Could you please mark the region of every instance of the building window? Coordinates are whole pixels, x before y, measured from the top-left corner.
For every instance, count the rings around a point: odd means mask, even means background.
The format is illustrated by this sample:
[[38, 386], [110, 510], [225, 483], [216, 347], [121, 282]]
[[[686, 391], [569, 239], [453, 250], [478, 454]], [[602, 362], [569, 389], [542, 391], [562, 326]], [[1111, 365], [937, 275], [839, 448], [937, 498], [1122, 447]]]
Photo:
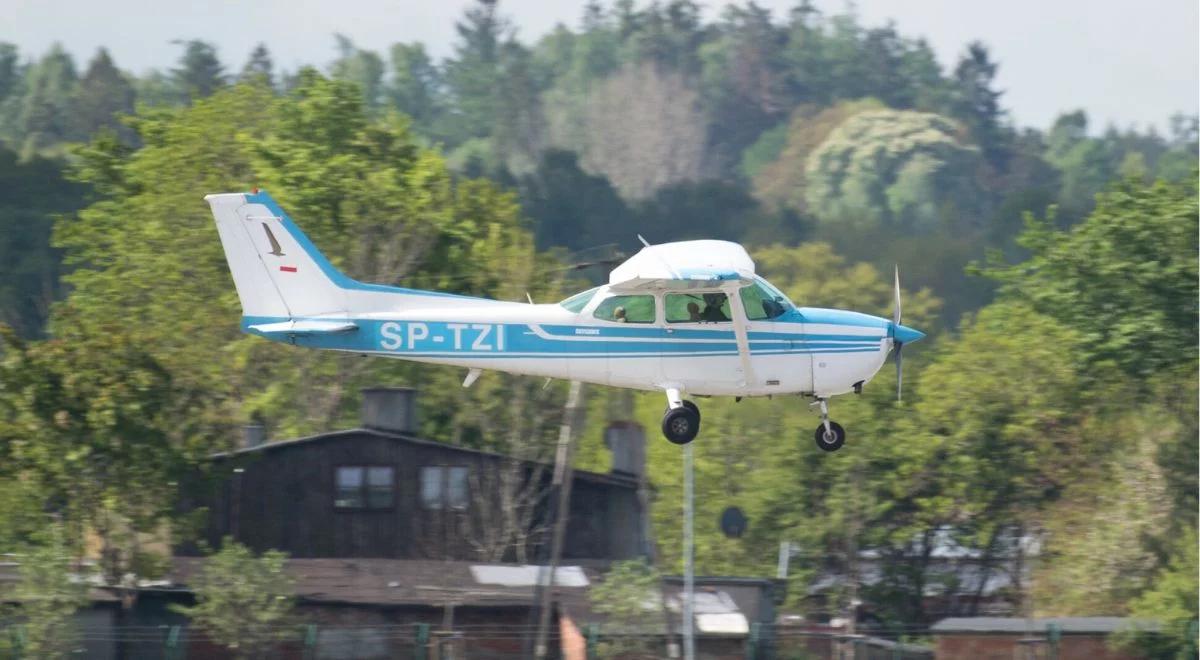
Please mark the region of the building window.
[[420, 493], [421, 503], [424, 508], [432, 510], [466, 510], [468, 502], [468, 471], [467, 467], [447, 466], [427, 466], [420, 469]]
[[394, 471], [392, 467], [372, 466], [345, 466], [336, 468], [335, 489], [335, 509], [388, 509], [394, 505]]

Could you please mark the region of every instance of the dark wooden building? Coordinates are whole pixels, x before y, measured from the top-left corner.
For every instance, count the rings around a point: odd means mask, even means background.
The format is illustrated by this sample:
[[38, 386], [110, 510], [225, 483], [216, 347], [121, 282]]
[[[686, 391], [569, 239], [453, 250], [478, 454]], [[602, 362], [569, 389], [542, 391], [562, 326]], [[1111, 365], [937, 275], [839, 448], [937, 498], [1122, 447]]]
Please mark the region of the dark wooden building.
[[[296, 558], [375, 558], [529, 562], [539, 560], [549, 539], [548, 502], [552, 466], [417, 438], [415, 392], [405, 389], [377, 389], [364, 392], [362, 427], [292, 440], [258, 443], [251, 432], [247, 447], [214, 457], [216, 480], [190, 498], [186, 508], [208, 508], [208, 522], [203, 538], [214, 548], [227, 535], [256, 550], [279, 549]], [[624, 449], [614, 464], [630, 471], [603, 474], [574, 471], [563, 560], [613, 560], [637, 557], [645, 552], [645, 514], [639, 505], [637, 472], [642, 451], [641, 446]], [[179, 554], [195, 554], [195, 546], [183, 546]]]

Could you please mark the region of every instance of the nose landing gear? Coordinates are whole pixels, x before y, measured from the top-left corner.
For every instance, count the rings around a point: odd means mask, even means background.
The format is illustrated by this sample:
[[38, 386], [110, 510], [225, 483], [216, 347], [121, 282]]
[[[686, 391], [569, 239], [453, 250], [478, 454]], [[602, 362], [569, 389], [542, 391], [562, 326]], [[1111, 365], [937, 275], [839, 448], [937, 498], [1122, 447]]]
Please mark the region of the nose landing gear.
[[841, 448], [845, 441], [845, 430], [838, 424], [830, 420], [828, 414], [828, 407], [826, 399], [818, 398], [815, 405], [820, 406], [822, 420], [815, 432], [815, 440], [819, 449], [828, 452], [834, 452]]

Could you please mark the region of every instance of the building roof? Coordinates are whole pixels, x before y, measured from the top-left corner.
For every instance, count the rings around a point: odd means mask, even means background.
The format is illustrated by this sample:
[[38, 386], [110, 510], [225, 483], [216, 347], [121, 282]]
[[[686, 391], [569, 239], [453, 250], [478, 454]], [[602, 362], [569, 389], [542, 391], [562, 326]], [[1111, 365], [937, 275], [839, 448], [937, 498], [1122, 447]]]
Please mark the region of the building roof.
[[[210, 458], [220, 459], [273, 451], [357, 436], [370, 436], [417, 445], [427, 446], [474, 455], [505, 459], [513, 458], [502, 454], [423, 439], [409, 434], [364, 427], [360, 427], [286, 440], [281, 440], [225, 452], [211, 453]], [[637, 489], [637, 478], [623, 473], [613, 474], [605, 474], [573, 469], [573, 478], [592, 482]], [[526, 463], [535, 465], [535, 461], [521, 460]]]
[[[528, 606], [533, 602], [539, 571], [537, 566], [453, 561], [382, 559], [295, 558], [286, 560], [285, 570], [295, 581], [295, 594], [305, 602], [387, 606]], [[560, 566], [555, 573], [555, 594], [558, 601], [586, 601], [588, 588], [598, 577], [597, 569], [578, 566]], [[205, 562], [205, 557], [173, 557], [169, 590], [186, 590]]]
[[1052, 623], [1064, 634], [1106, 634], [1130, 628], [1146, 630], [1156, 630], [1159, 626], [1158, 622], [1120, 617], [1059, 617], [1037, 618], [997, 617], [954, 617], [944, 619], [934, 624], [930, 630], [935, 634], [981, 633], [1033, 633], [1044, 634]]

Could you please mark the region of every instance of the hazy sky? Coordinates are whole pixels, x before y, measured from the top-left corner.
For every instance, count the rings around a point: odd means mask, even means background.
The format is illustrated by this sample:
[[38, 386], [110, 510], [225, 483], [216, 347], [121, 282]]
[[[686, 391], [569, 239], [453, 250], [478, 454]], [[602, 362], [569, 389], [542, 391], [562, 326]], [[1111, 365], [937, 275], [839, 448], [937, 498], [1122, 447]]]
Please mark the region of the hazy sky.
[[[971, 39], [985, 41], [999, 63], [998, 86], [1005, 91], [1003, 101], [1019, 124], [1046, 127], [1060, 111], [1084, 107], [1093, 119], [1093, 132], [1107, 124], [1163, 127], [1170, 113], [1197, 113], [1200, 90], [1200, 19], [1197, 0], [905, 0], [860, 0], [855, 4], [863, 23], [872, 27], [894, 19], [902, 35], [926, 37], [948, 70]], [[228, 69], [239, 69], [256, 42], [266, 42], [280, 68], [292, 69], [303, 63], [327, 64], [334, 56], [332, 32], [346, 33], [361, 47], [382, 51], [396, 41], [423, 41], [438, 58], [448, 55], [455, 36], [453, 23], [474, 0], [267, 0], [188, 2], [173, 0], [2, 0], [0, 40], [16, 43], [25, 55], [41, 54], [56, 40], [84, 62], [101, 45], [107, 46], [120, 67], [139, 73], [173, 63], [180, 51], [172, 39], [200, 38], [216, 43]], [[527, 44], [560, 23], [576, 26], [584, 0], [501, 0], [501, 6]], [[783, 18], [795, 0], [757, 0]], [[843, 0], [816, 0], [815, 5], [827, 13], [843, 11]], [[711, 0], [703, 3], [710, 18], [727, 2]]]

